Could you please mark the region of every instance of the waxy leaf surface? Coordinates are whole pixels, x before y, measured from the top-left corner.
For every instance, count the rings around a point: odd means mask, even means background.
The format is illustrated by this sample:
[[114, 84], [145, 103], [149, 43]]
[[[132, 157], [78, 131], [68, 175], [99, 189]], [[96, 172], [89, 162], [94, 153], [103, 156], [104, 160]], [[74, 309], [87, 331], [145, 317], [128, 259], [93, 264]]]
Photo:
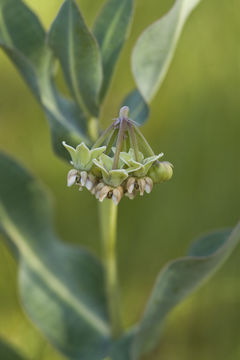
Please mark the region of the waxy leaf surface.
[[11, 345], [6, 342], [1, 338], [0, 339], [0, 359], [3, 360], [25, 360]]
[[103, 67], [103, 73], [104, 77], [100, 95], [101, 100], [103, 100], [105, 96], [109, 86], [115, 66], [120, 54], [122, 48], [128, 36], [133, 15], [134, 0], [108, 0], [96, 20], [93, 31], [99, 45], [102, 57]]
[[132, 359], [136, 360], [156, 347], [162, 332], [163, 321], [171, 309], [183, 300], [189, 295], [216, 271], [219, 267], [226, 259], [240, 240], [240, 222], [232, 232], [228, 230], [214, 232], [200, 238], [194, 243], [187, 256], [171, 262], [162, 270], [157, 280], [142, 319], [137, 330], [136, 336], [133, 343], [132, 354]]
[[96, 40], [89, 31], [86, 25], [78, 7], [74, 0], [65, 0], [56, 18], [51, 27], [48, 37], [49, 44], [60, 61], [65, 78], [75, 99], [86, 116], [98, 116], [98, 98], [102, 80], [102, 67], [100, 55]]
[[122, 104], [122, 106], [128, 106], [130, 110], [130, 118], [136, 122], [137, 124], [142, 125], [147, 121], [150, 113], [150, 110], [146, 102], [139, 91], [135, 89], [125, 98]]
[[57, 92], [53, 83], [54, 69], [55, 60], [51, 51], [46, 44], [46, 33], [36, 15], [20, 0], [0, 0], [0, 45], [19, 71], [42, 107], [48, 119], [51, 131], [54, 148], [58, 155], [66, 158], [66, 153], [61, 144], [64, 139], [74, 146], [83, 140], [88, 143], [85, 126], [85, 118], [78, 106], [72, 101], [66, 99]]
[[165, 16], [148, 27], [142, 34], [138, 40], [134, 49], [132, 59], [132, 69], [137, 86], [139, 90], [147, 102], [149, 103], [155, 95], [164, 79], [173, 56], [176, 46], [184, 25], [188, 17], [199, 2], [201, 0], [176, 0], [175, 4], [171, 10]]
[[18, 251], [20, 298], [27, 313], [32, 320], [51, 342], [52, 344], [70, 359], [98, 360], [107, 356], [111, 346], [110, 331], [104, 288], [103, 269], [98, 260], [88, 252], [80, 247], [67, 245], [60, 241], [52, 226], [52, 212], [48, 197], [40, 184], [21, 167], [1, 152], [0, 157], [0, 229], [3, 233], [14, 245]]

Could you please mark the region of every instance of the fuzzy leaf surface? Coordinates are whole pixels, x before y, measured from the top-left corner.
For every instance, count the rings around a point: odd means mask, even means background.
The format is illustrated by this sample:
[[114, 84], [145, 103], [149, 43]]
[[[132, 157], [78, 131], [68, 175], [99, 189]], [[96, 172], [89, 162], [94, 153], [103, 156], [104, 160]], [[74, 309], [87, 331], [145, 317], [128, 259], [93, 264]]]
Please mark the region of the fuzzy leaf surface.
[[95, 22], [93, 31], [99, 45], [102, 57], [103, 67], [103, 83], [101, 88], [100, 99], [103, 100], [107, 91], [118, 59], [122, 48], [128, 36], [133, 15], [134, 4], [134, 0], [108, 0], [102, 9]]
[[174, 54], [175, 49], [185, 23], [192, 11], [201, 0], [176, 0], [175, 4], [171, 10], [162, 18], [151, 25], [142, 33], [135, 46], [132, 57], [132, 70], [138, 88], [147, 102], [148, 103], [152, 100], [162, 83], [166, 74]]
[[54, 148], [58, 155], [66, 158], [66, 153], [60, 144], [64, 139], [75, 146], [83, 140], [88, 143], [85, 126], [85, 119], [80, 109], [73, 101], [65, 99], [56, 89], [53, 83], [54, 69], [55, 60], [51, 51], [46, 44], [46, 35], [45, 31], [36, 15], [20, 0], [0, 0], [0, 46], [14, 64], [38, 101], [44, 110], [50, 126]]
[[136, 89], [131, 92], [128, 95], [124, 100], [122, 104], [122, 106], [128, 106], [130, 110], [130, 118], [136, 122], [137, 124], [142, 125], [147, 121], [149, 117], [150, 111], [149, 107], [139, 91]]
[[0, 359], [5, 360], [25, 360], [11, 345], [7, 343], [1, 338], [0, 339]]
[[111, 349], [110, 332], [104, 287], [103, 272], [102, 266], [96, 258], [88, 252], [80, 247], [67, 245], [60, 241], [52, 226], [52, 211], [48, 196], [39, 183], [21, 167], [1, 152], [0, 157], [0, 229], [3, 233], [14, 245], [18, 250], [19, 276], [19, 288], [21, 301], [26, 312], [35, 324], [45, 335], [55, 347], [70, 359], [98, 360], [105, 357]]
[[98, 117], [98, 98], [102, 80], [102, 67], [100, 55], [96, 40], [89, 31], [86, 25], [78, 7], [74, 0], [65, 0], [57, 16], [50, 29], [48, 37], [48, 42], [61, 64], [63, 72], [69, 87], [75, 99], [86, 116], [90, 115]]
[[138, 359], [142, 356], [155, 348], [159, 340], [162, 330], [163, 321], [170, 310], [181, 302], [214, 273], [220, 267], [240, 241], [240, 223], [239, 223], [232, 232], [228, 230], [220, 230], [201, 237], [194, 243], [186, 257], [178, 259], [169, 263], [162, 271], [159, 275], [148, 303], [142, 319], [140, 322], [133, 345], [132, 354], [134, 360]]

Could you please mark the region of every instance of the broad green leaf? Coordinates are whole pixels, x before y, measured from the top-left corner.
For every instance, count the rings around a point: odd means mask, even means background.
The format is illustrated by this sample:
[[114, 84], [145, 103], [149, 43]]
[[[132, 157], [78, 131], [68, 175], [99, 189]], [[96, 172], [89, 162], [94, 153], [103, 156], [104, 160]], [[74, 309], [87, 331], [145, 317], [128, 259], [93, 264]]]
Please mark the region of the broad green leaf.
[[108, 0], [102, 9], [95, 22], [93, 31], [99, 45], [102, 57], [104, 77], [100, 95], [100, 99], [103, 100], [105, 96], [109, 86], [115, 66], [122, 48], [128, 36], [133, 15], [134, 0]]
[[169, 263], [160, 274], [157, 280], [144, 314], [139, 326], [133, 345], [133, 359], [139, 359], [141, 356], [150, 351], [157, 345], [161, 334], [163, 322], [166, 316], [171, 309], [183, 300], [197, 288], [217, 270], [231, 253], [240, 240], [240, 222], [232, 232], [228, 230], [214, 232], [200, 238], [192, 247], [186, 257], [178, 259]]
[[19, 71], [35, 96], [43, 108], [49, 121], [53, 140], [54, 149], [60, 156], [67, 157], [61, 144], [62, 140], [66, 140], [73, 145], [76, 145], [83, 140], [89, 142], [85, 135], [86, 131], [84, 125], [85, 119], [79, 108], [73, 102], [62, 97], [56, 90], [52, 80], [55, 60], [50, 50], [46, 45], [46, 34], [36, 15], [20, 0], [0, 0], [0, 45]]
[[60, 61], [64, 75], [73, 95], [84, 113], [88, 117], [91, 115], [98, 116], [98, 98], [102, 80], [102, 67], [100, 55], [96, 41], [89, 31], [86, 25], [78, 7], [74, 0], [65, 0], [57, 16], [50, 29], [48, 39], [49, 44]]
[[135, 121], [137, 124], [142, 125], [146, 122], [149, 116], [150, 110], [147, 104], [140, 93], [137, 89], [135, 89], [126, 97], [122, 104], [122, 106], [128, 106], [130, 110], [130, 115], [131, 119]]
[[156, 93], [164, 79], [173, 56], [176, 46], [184, 25], [188, 17], [194, 8], [196, 7], [200, 0], [176, 0], [175, 4], [168, 14], [148, 27], [142, 34], [138, 40], [134, 49], [132, 59], [132, 70], [139, 90], [147, 102], [149, 103]]
[[0, 337], [0, 359], [3, 360], [24, 360], [24, 359], [11, 345], [7, 343], [2, 339]]
[[116, 341], [110, 352], [110, 357], [108, 357], [112, 360], [131, 360], [131, 348], [135, 333], [136, 328], [132, 328], [132, 329], [125, 333], [120, 339]]
[[18, 258], [19, 266], [19, 285], [21, 301], [27, 313], [32, 320], [52, 343], [56, 347], [70, 359], [98, 360], [105, 357], [110, 349], [110, 332], [104, 288], [103, 273], [102, 266], [94, 256], [77, 246], [68, 246], [59, 240], [52, 226], [52, 211], [47, 195], [38, 182], [22, 168], [2, 153], [0, 159], [0, 227], [3, 232], [13, 243], [17, 247], [19, 254]]
[[49, 86], [43, 91], [44, 99], [42, 105], [50, 126], [53, 146], [56, 153], [63, 158], [69, 160], [69, 157], [62, 145], [62, 141], [65, 141], [75, 147], [83, 141], [89, 145], [90, 141], [86, 134], [87, 130], [85, 124], [86, 120], [83, 114], [80, 110], [78, 106], [72, 101], [61, 96], [56, 90], [53, 84], [49, 84]]
[[51, 57], [49, 52], [45, 45], [45, 32], [37, 17], [21, 0], [0, 0], [0, 44], [4, 50], [14, 63], [36, 96], [40, 99], [40, 91], [38, 79], [38, 75], [41, 76], [45, 69], [51, 69]]

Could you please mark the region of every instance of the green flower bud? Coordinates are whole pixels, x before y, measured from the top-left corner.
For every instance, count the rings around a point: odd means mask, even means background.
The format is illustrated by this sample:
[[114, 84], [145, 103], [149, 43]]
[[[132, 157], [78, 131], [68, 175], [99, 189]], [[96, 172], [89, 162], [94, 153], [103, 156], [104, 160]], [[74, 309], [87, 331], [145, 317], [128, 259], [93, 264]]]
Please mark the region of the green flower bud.
[[166, 161], [162, 162], [157, 161], [157, 162], [153, 164], [148, 173], [148, 176], [152, 179], [154, 183], [160, 183], [165, 181], [170, 180], [173, 174], [173, 165], [169, 162]]

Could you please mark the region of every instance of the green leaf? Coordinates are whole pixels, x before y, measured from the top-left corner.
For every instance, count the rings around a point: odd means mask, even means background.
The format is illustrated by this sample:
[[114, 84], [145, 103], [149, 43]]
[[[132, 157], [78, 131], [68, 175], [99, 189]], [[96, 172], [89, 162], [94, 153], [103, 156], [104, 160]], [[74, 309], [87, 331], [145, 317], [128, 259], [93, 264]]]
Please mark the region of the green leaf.
[[98, 97], [102, 81], [102, 68], [100, 55], [96, 41], [89, 31], [86, 25], [78, 7], [74, 0], [65, 0], [57, 16], [50, 29], [48, 39], [49, 44], [60, 61], [66, 80], [75, 98], [85, 115], [89, 115], [98, 116]]
[[144, 314], [139, 326], [133, 346], [133, 360], [137, 359], [154, 348], [158, 344], [162, 329], [163, 321], [170, 310], [184, 299], [190, 294], [215, 272], [223, 263], [233, 250], [240, 240], [240, 222], [232, 232], [228, 230], [214, 232], [200, 238], [192, 247], [189, 252], [188, 256], [176, 260], [169, 263], [160, 274], [157, 280]]
[[127, 96], [123, 102], [121, 107], [124, 106], [128, 106], [130, 110], [130, 116], [132, 120], [134, 120], [137, 124], [142, 125], [147, 121], [150, 113], [150, 110], [147, 104], [144, 99], [140, 93], [137, 89], [135, 89]]
[[148, 27], [142, 34], [138, 40], [134, 49], [132, 59], [132, 69], [138, 88], [147, 102], [149, 103], [156, 93], [163, 81], [171, 61], [179, 38], [185, 22], [192, 11], [196, 7], [200, 0], [176, 0], [175, 4], [168, 14]]
[[89, 141], [85, 134], [86, 133], [85, 124], [85, 119], [79, 108], [73, 102], [62, 97], [56, 90], [52, 80], [54, 73], [54, 64], [55, 60], [50, 49], [46, 45], [46, 34], [36, 15], [20, 0], [0, 0], [0, 45], [5, 52], [12, 61], [20, 73], [43, 108], [49, 121], [54, 148], [58, 155], [66, 158], [66, 153], [61, 144], [64, 139], [73, 145], [78, 145], [83, 139], [87, 144]]
[[131, 360], [131, 350], [132, 342], [134, 338], [136, 328], [133, 328], [132, 329], [125, 333], [121, 338], [116, 341], [110, 352], [110, 359], [113, 360]]
[[21, 0], [0, 0], [0, 44], [4, 50], [14, 63], [36, 96], [40, 99], [40, 91], [37, 77], [44, 72], [46, 68], [51, 68], [51, 56], [45, 45], [45, 32], [37, 17]]
[[100, 99], [103, 100], [107, 91], [118, 59], [122, 48], [129, 34], [131, 22], [133, 16], [134, 4], [134, 0], [108, 0], [101, 11], [96, 20], [93, 31], [100, 47], [102, 57], [104, 77], [100, 95]]
[[52, 211], [47, 195], [38, 182], [22, 168], [4, 154], [0, 154], [0, 227], [3, 232], [14, 244], [18, 250], [20, 298], [25, 309], [32, 320], [52, 343], [64, 354], [71, 359], [99, 360], [107, 355], [111, 345], [110, 332], [104, 288], [103, 269], [101, 265], [94, 256], [77, 246], [69, 246], [60, 242], [52, 226]]
[[75, 147], [83, 141], [88, 145], [91, 143], [87, 135], [86, 120], [83, 114], [80, 110], [78, 106], [74, 102], [70, 100], [65, 98], [59, 94], [52, 83], [49, 83], [45, 89], [42, 89], [42, 93], [44, 96], [42, 102], [42, 106], [49, 123], [50, 127], [53, 146], [55, 153], [61, 157], [66, 160], [69, 160], [69, 157], [62, 145], [62, 142], [65, 141]]
[[2, 339], [0, 337], [0, 359], [5, 360], [24, 360], [24, 358], [19, 354], [16, 351], [13, 347], [8, 344]]

